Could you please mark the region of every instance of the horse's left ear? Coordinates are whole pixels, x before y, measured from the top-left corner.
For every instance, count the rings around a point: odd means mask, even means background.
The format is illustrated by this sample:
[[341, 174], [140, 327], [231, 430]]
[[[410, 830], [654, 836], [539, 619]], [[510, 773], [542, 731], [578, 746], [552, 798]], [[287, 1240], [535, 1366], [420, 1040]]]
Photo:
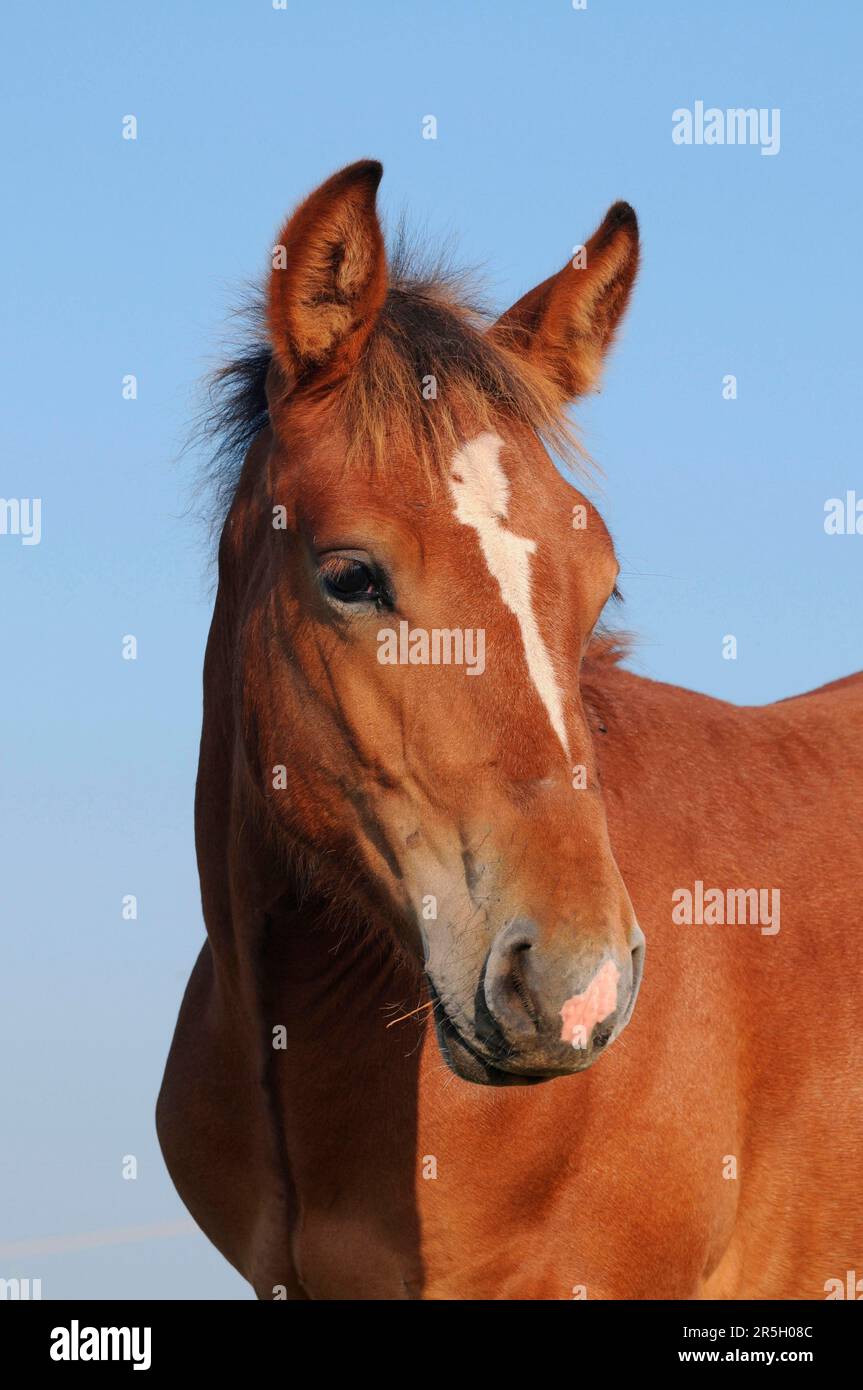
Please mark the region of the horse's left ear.
[[637, 216], [629, 204], [620, 201], [611, 207], [601, 225], [568, 265], [524, 296], [499, 319], [490, 331], [495, 340], [528, 359], [557, 384], [564, 399], [573, 399], [597, 387], [602, 363], [626, 307], [638, 267], [639, 247]]
[[268, 322], [274, 355], [291, 385], [312, 375], [335, 378], [350, 370], [376, 320], [387, 293], [387, 268], [383, 237], [376, 210], [376, 193], [383, 171], [379, 162], [365, 159], [344, 168], [315, 190], [287, 221], [274, 248], [268, 298]]

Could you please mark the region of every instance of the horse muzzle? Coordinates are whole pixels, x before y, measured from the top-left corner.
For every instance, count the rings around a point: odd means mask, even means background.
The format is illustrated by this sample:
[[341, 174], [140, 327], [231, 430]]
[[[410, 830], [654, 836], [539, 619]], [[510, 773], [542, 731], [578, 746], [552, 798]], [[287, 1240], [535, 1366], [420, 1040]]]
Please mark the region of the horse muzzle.
[[431, 982], [438, 1039], [443, 1056], [453, 1071], [463, 1079], [486, 1085], [527, 1085], [586, 1070], [624, 1030], [632, 1015], [643, 973], [645, 938], [637, 924], [632, 924], [624, 951], [584, 952], [572, 958], [541, 944], [538, 925], [529, 919], [517, 918], [498, 933], [488, 953], [473, 1003], [472, 1018], [453, 1008], [445, 991]]

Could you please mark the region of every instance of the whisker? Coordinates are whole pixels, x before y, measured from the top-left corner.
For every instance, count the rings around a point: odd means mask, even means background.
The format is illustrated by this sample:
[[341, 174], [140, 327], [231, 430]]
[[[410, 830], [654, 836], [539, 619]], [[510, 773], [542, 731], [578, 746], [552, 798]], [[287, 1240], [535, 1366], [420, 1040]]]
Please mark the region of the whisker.
[[398, 1023], [416, 1015], [425, 1009], [434, 1009], [434, 1000], [429, 1000], [419, 1006], [415, 1009], [392, 1020], [386, 1024], [387, 1030]]

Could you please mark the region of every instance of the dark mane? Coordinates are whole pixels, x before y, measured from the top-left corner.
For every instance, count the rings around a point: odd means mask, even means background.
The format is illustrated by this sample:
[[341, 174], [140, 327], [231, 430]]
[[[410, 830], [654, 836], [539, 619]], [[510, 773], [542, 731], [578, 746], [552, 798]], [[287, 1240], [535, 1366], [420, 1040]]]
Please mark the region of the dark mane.
[[[504, 416], [535, 431], [564, 464], [576, 468], [586, 460], [553, 386], [521, 359], [485, 333], [493, 317], [478, 294], [472, 274], [454, 267], [446, 254], [431, 260], [400, 228], [389, 258], [389, 286], [386, 301], [358, 365], [340, 390], [339, 408], [352, 453], [366, 458], [375, 469], [385, 470], [392, 457], [391, 437], [397, 432], [408, 438], [426, 471], [433, 473], [445, 467], [460, 442], [458, 419], [468, 416], [477, 427], [495, 429], [495, 417]], [[207, 446], [210, 457], [203, 479], [211, 492], [211, 521], [219, 528], [230, 505], [248, 447], [269, 421], [266, 384], [274, 356], [266, 335], [266, 314], [262, 293], [254, 292], [239, 312], [246, 325], [244, 349], [210, 377], [207, 404], [194, 430], [194, 440]], [[437, 395], [426, 400], [422, 384], [433, 376]]]
[[205, 497], [204, 516], [216, 538], [233, 499], [247, 449], [269, 422], [266, 382], [273, 353], [264, 333], [265, 315], [262, 293], [255, 291], [248, 294], [246, 300], [234, 314], [242, 322], [245, 341], [238, 355], [220, 367], [207, 378], [205, 403], [192, 428], [189, 447], [200, 448], [207, 457], [196, 490]]

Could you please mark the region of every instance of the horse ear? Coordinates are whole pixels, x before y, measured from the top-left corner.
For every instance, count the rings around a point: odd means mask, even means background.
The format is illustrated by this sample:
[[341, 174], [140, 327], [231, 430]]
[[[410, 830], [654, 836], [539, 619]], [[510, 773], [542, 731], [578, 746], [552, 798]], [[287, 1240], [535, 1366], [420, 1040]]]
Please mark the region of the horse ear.
[[384, 243], [375, 205], [376, 193], [383, 171], [381, 163], [365, 159], [340, 170], [311, 194], [289, 218], [274, 249], [268, 299], [268, 324], [275, 357], [292, 383], [323, 368], [326, 375], [339, 376], [350, 369], [373, 326], [387, 291], [387, 270]]
[[602, 365], [626, 306], [638, 268], [639, 249], [637, 217], [629, 204], [620, 201], [612, 206], [598, 229], [568, 265], [525, 295], [499, 319], [490, 331], [497, 341], [528, 360], [558, 384], [564, 399], [573, 399], [597, 387]]

